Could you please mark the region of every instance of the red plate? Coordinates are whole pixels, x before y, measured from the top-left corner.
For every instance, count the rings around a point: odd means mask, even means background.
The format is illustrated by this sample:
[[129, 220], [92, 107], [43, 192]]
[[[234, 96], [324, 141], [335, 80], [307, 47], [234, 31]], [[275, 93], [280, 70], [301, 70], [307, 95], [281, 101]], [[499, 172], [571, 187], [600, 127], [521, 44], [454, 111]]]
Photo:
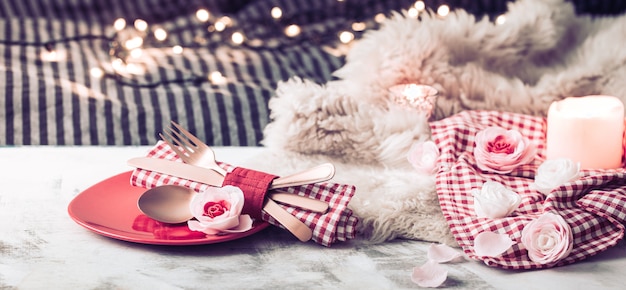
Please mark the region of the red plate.
[[189, 230], [186, 223], [178, 224], [167, 224], [156, 221], [144, 215], [137, 207], [138, 198], [146, 189], [130, 185], [131, 171], [113, 176], [94, 185], [82, 192], [71, 201], [68, 207], [68, 212], [72, 219], [82, 226], [101, 235], [121, 240], [145, 244], [168, 245], [193, 245], [219, 243], [247, 237], [266, 228], [269, 224], [265, 222], [255, 222], [252, 229], [246, 232], [223, 235], [207, 235], [203, 233]]

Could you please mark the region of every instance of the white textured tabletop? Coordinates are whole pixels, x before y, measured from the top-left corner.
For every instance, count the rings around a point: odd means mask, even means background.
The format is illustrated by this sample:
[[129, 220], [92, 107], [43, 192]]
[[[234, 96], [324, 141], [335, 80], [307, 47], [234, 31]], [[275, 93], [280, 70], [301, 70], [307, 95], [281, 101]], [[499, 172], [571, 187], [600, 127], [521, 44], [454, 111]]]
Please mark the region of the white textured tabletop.
[[[0, 289], [275, 289], [413, 289], [420, 288], [409, 279], [413, 268], [426, 262], [426, 251], [430, 243], [400, 240], [372, 245], [360, 239], [326, 248], [311, 242], [302, 243], [283, 230], [271, 227], [249, 237], [218, 244], [191, 246], [160, 246], [131, 243], [100, 236], [75, 223], [68, 214], [67, 208], [72, 199], [90, 186], [119, 173], [131, 170], [126, 164], [127, 159], [143, 155], [149, 147], [3, 147], [0, 151]], [[479, 262], [471, 261], [443, 265], [449, 270], [448, 279], [440, 288], [451, 289], [623, 289], [626, 284], [626, 243], [622, 240], [617, 246], [585, 261], [559, 268], [535, 271], [508, 271], [490, 268]], [[263, 148], [215, 148], [218, 156], [232, 164], [254, 157]]]

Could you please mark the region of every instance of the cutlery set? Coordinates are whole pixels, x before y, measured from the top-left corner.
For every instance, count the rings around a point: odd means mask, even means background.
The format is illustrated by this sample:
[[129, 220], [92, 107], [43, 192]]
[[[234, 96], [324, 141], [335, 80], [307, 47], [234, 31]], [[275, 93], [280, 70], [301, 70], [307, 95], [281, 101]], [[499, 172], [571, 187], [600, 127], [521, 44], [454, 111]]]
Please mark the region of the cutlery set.
[[[213, 150], [199, 139], [176, 123], [172, 121], [172, 127], [167, 129], [159, 136], [183, 162], [179, 162], [149, 157], [139, 157], [128, 160], [128, 164], [134, 167], [149, 170], [219, 187], [223, 185], [228, 172], [217, 164]], [[315, 199], [287, 192], [283, 188], [327, 181], [333, 178], [335, 171], [334, 165], [326, 163], [294, 174], [273, 179], [269, 186], [263, 202], [262, 210], [275, 219], [301, 241], [308, 241], [312, 236], [312, 231], [308, 226], [281, 207], [276, 202], [315, 212], [323, 213], [327, 211], [329, 205], [325, 202]], [[171, 185], [165, 185], [150, 189], [143, 194], [138, 201], [138, 205], [141, 211], [148, 216], [158, 221], [169, 223], [179, 223], [184, 222], [192, 218], [188, 205], [195, 191], [186, 187]]]

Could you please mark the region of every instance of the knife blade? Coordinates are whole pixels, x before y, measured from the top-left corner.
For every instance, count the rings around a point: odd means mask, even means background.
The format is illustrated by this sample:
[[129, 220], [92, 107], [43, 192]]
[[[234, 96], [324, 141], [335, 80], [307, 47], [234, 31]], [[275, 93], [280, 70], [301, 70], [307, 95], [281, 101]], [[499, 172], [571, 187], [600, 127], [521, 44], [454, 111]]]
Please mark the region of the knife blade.
[[[174, 176], [208, 184], [214, 186], [222, 187], [224, 176], [212, 169], [175, 161], [157, 158], [141, 157], [128, 159], [127, 164], [131, 166]], [[326, 181], [330, 179], [334, 176], [335, 169], [332, 164], [327, 163], [287, 176], [275, 178], [268, 189], [275, 189], [314, 183]]]
[[131, 166], [157, 172], [191, 180], [193, 181], [200, 182], [210, 185], [220, 187], [223, 185], [224, 177], [219, 173], [212, 169], [192, 165], [180, 162], [156, 158], [144, 157], [136, 157], [128, 160], [127, 164]]

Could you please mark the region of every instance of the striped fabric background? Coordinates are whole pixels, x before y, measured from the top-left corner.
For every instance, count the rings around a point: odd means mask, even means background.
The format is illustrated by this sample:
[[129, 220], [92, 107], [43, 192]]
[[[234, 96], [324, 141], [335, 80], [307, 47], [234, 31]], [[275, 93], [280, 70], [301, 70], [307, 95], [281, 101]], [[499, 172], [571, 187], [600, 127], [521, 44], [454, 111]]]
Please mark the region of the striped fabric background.
[[[111, 145], [154, 144], [161, 128], [171, 120], [176, 120], [212, 145], [257, 145], [261, 137], [263, 127], [268, 121], [267, 102], [271, 95], [276, 82], [293, 75], [311, 76], [323, 81], [340, 63], [339, 59], [330, 57], [318, 47], [310, 46], [281, 51], [261, 50], [257, 51], [225, 45], [206, 47], [194, 44], [195, 33], [203, 27], [193, 16], [197, 8], [204, 7], [203, 3], [176, 1], [3, 1], [5, 14], [0, 24], [3, 39], [14, 43], [2, 46], [3, 64], [0, 73], [0, 85], [4, 93], [1, 113], [0, 144]], [[45, 49], [43, 45], [22, 45], [21, 42], [38, 43], [87, 35], [113, 35], [112, 22], [120, 16], [130, 21], [138, 18], [173, 29], [181, 29], [180, 33], [171, 33], [169, 41], [185, 46], [196, 45], [180, 55], [173, 54], [169, 48], [146, 48], [141, 59], [146, 65], [146, 73], [142, 75], [116, 78], [94, 78], [88, 73], [92, 67], [101, 67], [110, 71], [112, 58], [109, 54], [109, 41], [100, 39], [58, 42], [55, 46], [57, 52], [66, 53], [66, 59], [54, 62], [40, 60]], [[179, 82], [150, 86], [168, 80], [203, 78], [213, 71], [220, 71], [227, 79], [223, 84]], [[258, 10], [240, 12], [234, 16], [241, 19], [251, 19]], [[302, 64], [318, 63], [317, 67], [307, 66]]]
[[[175, 120], [211, 145], [238, 146], [256, 146], [262, 138], [262, 130], [269, 121], [268, 103], [278, 82], [296, 76], [324, 83], [332, 78], [331, 73], [342, 65], [344, 57], [324, 48], [337, 46], [337, 32], [349, 28], [354, 21], [371, 21], [374, 15], [407, 8], [414, 4], [412, 0], [188, 0], [2, 0], [0, 7], [0, 145], [151, 145], [156, 143], [158, 134], [171, 120]], [[160, 27], [170, 32], [164, 43], [147, 37], [143, 47], [143, 54], [130, 62], [143, 71], [139, 75], [116, 71], [115, 60], [126, 53], [117, 49], [113, 57], [110, 50], [133, 30], [127, 29], [117, 35], [112, 24], [119, 18], [125, 18], [129, 25], [137, 18], [148, 21], [150, 31]], [[464, 8], [471, 12], [496, 16], [506, 10], [506, 0], [436, 1], [425, 1], [428, 8], [448, 3], [452, 8]], [[216, 31], [212, 24], [223, 16], [229, 16], [234, 25], [223, 32]], [[302, 30], [301, 36], [290, 38], [284, 36], [283, 29], [290, 24], [299, 24]], [[244, 33], [246, 40], [242, 45], [233, 44], [229, 35], [236, 29]], [[200, 8], [206, 8], [212, 17], [206, 23], [196, 19], [195, 12]], [[274, 6], [282, 8], [283, 15], [280, 20], [271, 19], [270, 12]], [[214, 72], [220, 72], [224, 81], [212, 81], [207, 77]], [[185, 48], [181, 54], [173, 53], [172, 46], [178, 44]], [[104, 77], [93, 76], [91, 72], [96, 67], [105, 73]]]

